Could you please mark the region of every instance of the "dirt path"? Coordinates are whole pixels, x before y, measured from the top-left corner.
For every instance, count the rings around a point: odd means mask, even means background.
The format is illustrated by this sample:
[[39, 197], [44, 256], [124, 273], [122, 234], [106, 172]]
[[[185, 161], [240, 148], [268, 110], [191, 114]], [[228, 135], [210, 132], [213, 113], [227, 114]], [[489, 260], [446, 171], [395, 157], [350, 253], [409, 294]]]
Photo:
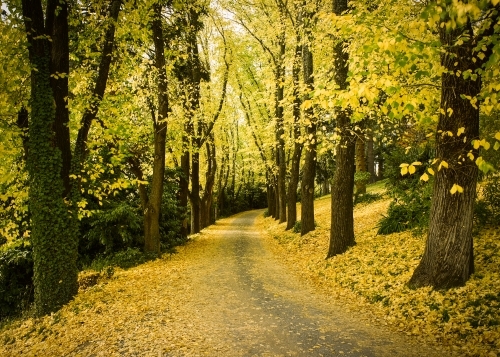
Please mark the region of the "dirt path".
[[[0, 347], [1, 356], [229, 356], [433, 356], [433, 351], [380, 327], [369, 325], [365, 320], [351, 316], [341, 307], [324, 303], [324, 297], [312, 291], [287, 270], [271, 251], [253, 223], [258, 213], [253, 211], [220, 221], [170, 259], [164, 259], [124, 272], [108, 284], [84, 293], [63, 310], [55, 322], [47, 318], [42, 321], [30, 321], [33, 326], [48, 325], [42, 332], [28, 334]], [[30, 322], [11, 333], [21, 336], [23, 330], [30, 331]]]

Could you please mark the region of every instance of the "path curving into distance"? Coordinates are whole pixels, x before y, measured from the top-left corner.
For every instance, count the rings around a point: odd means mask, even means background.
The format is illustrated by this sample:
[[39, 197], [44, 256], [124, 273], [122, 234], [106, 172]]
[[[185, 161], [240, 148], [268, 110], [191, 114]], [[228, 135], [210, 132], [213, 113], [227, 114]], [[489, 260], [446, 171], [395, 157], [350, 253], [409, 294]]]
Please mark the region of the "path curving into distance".
[[221, 220], [198, 235], [176, 254], [118, 273], [110, 280], [81, 293], [58, 313], [41, 319], [29, 319], [0, 333], [0, 356], [85, 356], [91, 357], [132, 356], [171, 357], [198, 356], [231, 357], [302, 356], [430, 357], [443, 355], [415, 342], [409, 337], [390, 332], [386, 327], [373, 325], [361, 317], [354, 316], [336, 302], [326, 303], [329, 299], [302, 281], [286, 267], [270, 248], [273, 243], [261, 235], [262, 227], [255, 226], [255, 219], [263, 211], [252, 211]]

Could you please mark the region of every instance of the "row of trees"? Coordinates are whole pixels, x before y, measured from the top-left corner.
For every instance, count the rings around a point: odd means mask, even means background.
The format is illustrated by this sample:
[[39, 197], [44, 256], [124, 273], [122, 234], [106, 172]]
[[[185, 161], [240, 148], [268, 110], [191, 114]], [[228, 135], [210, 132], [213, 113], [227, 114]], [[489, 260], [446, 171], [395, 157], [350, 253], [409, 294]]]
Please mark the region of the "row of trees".
[[[386, 143], [397, 141], [403, 146], [410, 131], [423, 133], [426, 143], [435, 146], [435, 157], [428, 162], [402, 163], [401, 175], [420, 173], [423, 182], [431, 180], [434, 186], [427, 243], [422, 260], [409, 283], [416, 287], [429, 285], [441, 289], [464, 284], [474, 271], [472, 227], [478, 168], [486, 174], [494, 168], [480, 154], [494, 143], [497, 150], [500, 133], [490, 133], [480, 138], [479, 124], [481, 115], [488, 121], [496, 121], [498, 109], [499, 6], [497, 1], [346, 1], [255, 0], [246, 2], [222, 1], [235, 29], [245, 35], [247, 51], [242, 55], [237, 73], [241, 104], [266, 167], [269, 213], [292, 228], [297, 218], [295, 208], [299, 181], [302, 205], [301, 234], [314, 230], [314, 180], [317, 161], [334, 158], [335, 167], [332, 182], [332, 208], [330, 245], [327, 258], [342, 253], [355, 244], [352, 194], [356, 175], [363, 178], [362, 171], [373, 170], [373, 162], [367, 166], [365, 160], [366, 145], [373, 151], [373, 141], [383, 148]], [[275, 136], [257, 132], [256, 126], [274, 128]], [[399, 129], [403, 126], [409, 130], [405, 133]]]
[[[172, 213], [165, 211], [165, 190], [171, 190], [171, 178], [177, 177], [177, 205], [184, 216], [179, 235], [186, 238], [189, 233], [196, 233], [215, 220], [216, 215], [233, 213], [237, 210], [261, 207], [263, 178], [250, 168], [254, 158], [244, 139], [246, 132], [236, 119], [226, 113], [232, 50], [228, 40], [232, 36], [208, 1], [133, 1], [115, 0], [44, 2], [38, 0], [14, 1], [5, 4], [1, 23], [4, 66], [1, 87], [5, 100], [1, 115], [2, 157], [2, 237], [29, 239], [33, 248], [36, 313], [41, 314], [52, 312], [71, 299], [77, 291], [77, 263], [79, 242], [95, 233], [94, 225], [113, 224], [135, 211], [130, 206], [138, 195], [143, 218], [144, 251], [159, 254], [167, 225], [160, 221]], [[125, 237], [127, 228], [109, 227]], [[123, 199], [124, 205], [109, 204]]]
[[296, 202], [301, 199], [301, 234], [314, 230], [314, 203], [316, 181], [332, 181], [332, 225], [328, 257], [342, 253], [355, 243], [352, 194], [356, 182], [357, 193], [363, 193], [363, 184], [374, 177], [374, 151], [382, 152], [388, 144], [404, 145], [410, 132], [424, 133], [424, 140], [436, 148], [433, 161], [402, 163], [402, 174], [419, 173], [423, 181], [434, 181], [429, 235], [424, 256], [410, 283], [415, 286], [429, 285], [442, 288], [463, 284], [473, 271], [472, 216], [478, 168], [486, 172], [493, 168], [479, 153], [479, 148], [487, 149], [493, 141], [479, 137], [479, 115], [493, 122], [498, 110], [498, 4], [496, 0], [419, 2], [323, 0], [290, 0], [210, 1], [200, 0], [134, 1], [118, 0], [70, 1], [10, 0], [2, 16], [2, 114], [2, 234], [29, 237], [34, 249], [35, 307], [40, 314], [56, 310], [76, 293], [76, 263], [81, 219], [96, 214], [109, 197], [128, 198], [132, 191], [140, 197], [145, 251], [160, 253], [162, 205], [167, 169], [176, 168], [178, 175], [176, 198], [181, 211], [191, 211], [181, 224], [180, 234], [197, 233], [219, 215], [260, 206], [265, 194], [270, 214], [291, 229], [297, 221]]

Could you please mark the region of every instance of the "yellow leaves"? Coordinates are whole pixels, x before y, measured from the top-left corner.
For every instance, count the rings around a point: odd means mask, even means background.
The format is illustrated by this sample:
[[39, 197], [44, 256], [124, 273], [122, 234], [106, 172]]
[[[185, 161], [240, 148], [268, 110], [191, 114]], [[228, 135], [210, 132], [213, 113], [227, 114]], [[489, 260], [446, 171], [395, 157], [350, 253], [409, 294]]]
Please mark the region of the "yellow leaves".
[[438, 171], [439, 171], [443, 168], [447, 168], [446, 169], [448, 168], [448, 163], [446, 161], [442, 160], [439, 165], [438, 167]]
[[463, 187], [459, 186], [461, 185], [455, 184], [454, 184], [450, 190], [450, 193], [453, 195], [458, 192], [458, 193], [462, 193], [464, 192]]
[[427, 182], [429, 179], [429, 175], [428, 177], [427, 173], [425, 173], [420, 177], [420, 181], [421, 180], [425, 182]]
[[477, 158], [475, 162], [479, 169], [480, 170], [484, 173], [486, 174], [491, 171], [495, 171], [494, 167], [480, 156], [480, 157]]
[[495, 139], [497, 140], [494, 145], [494, 150], [497, 151], [500, 147], [500, 132], [497, 132], [495, 135]]
[[310, 109], [313, 105], [313, 101], [311, 100], [307, 100], [303, 101], [303, 102], [301, 106], [301, 109]]
[[408, 164], [404, 163], [400, 165], [401, 169], [401, 175], [403, 176], [409, 173], [411, 175], [415, 173], [416, 171], [416, 167], [414, 166], [418, 166], [421, 165], [421, 162], [413, 162], [412, 164]]
[[465, 131], [465, 127], [460, 127], [457, 132], [457, 135], [458, 137], [462, 135]]
[[[301, 275], [330, 294], [334, 294], [343, 303], [351, 306], [356, 310], [365, 309], [376, 312], [381, 321], [410, 334], [418, 334], [427, 339], [439, 340], [442, 345], [448, 344], [465, 356], [488, 356], [492, 350], [496, 356], [500, 334], [498, 326], [488, 326], [488, 321], [499, 321], [500, 311], [495, 303], [484, 296], [495, 296], [500, 289], [500, 273], [498, 269], [500, 262], [500, 239], [494, 229], [481, 232], [475, 243], [476, 273], [464, 287], [451, 289], [444, 291], [435, 291], [429, 288], [411, 290], [407, 288], [406, 284], [419, 261], [424, 247], [425, 237], [420, 235], [416, 236], [407, 232], [393, 234], [383, 239], [375, 234], [375, 226], [378, 219], [384, 212], [379, 209], [378, 203], [362, 207], [355, 207], [354, 213], [357, 245], [344, 254], [324, 263], [324, 253], [328, 248], [329, 231], [318, 229], [317, 237], [306, 239], [286, 235], [286, 239], [280, 239], [279, 246], [274, 239], [278, 254], [285, 257], [287, 263]], [[287, 234], [282, 226], [270, 218], [273, 233], [281, 237]], [[316, 210], [329, 212], [331, 202], [327, 199], [317, 201]], [[318, 219], [318, 226], [329, 227], [328, 221], [329, 215]], [[440, 355], [451, 355], [455, 354], [443, 350]], [[480, 322], [479, 326], [472, 327], [471, 322]], [[460, 194], [457, 186], [455, 194]]]
[[482, 147], [486, 150], [489, 150], [490, 146], [490, 143], [485, 139], [481, 139], [483, 140], [473, 140], [472, 144], [473, 144], [474, 149], [477, 150], [481, 147]]

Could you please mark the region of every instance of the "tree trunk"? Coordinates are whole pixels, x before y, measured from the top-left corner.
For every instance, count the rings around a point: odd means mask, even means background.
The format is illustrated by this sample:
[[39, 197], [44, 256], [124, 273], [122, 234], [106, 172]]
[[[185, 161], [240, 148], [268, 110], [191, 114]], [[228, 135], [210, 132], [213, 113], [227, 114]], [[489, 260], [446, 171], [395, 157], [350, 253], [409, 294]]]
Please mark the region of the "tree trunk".
[[[73, 174], [79, 176], [85, 159], [85, 154], [87, 147], [88, 137], [92, 123], [97, 116], [100, 104], [104, 96], [109, 75], [110, 67], [112, 60], [112, 56], [116, 26], [122, 2], [121, 0], [112, 0], [109, 12], [109, 16], [112, 20], [109, 24], [104, 38], [104, 42], [102, 46], [102, 53], [97, 76], [92, 94], [92, 99], [85, 110], [81, 120], [78, 132], [73, 156], [72, 169]], [[78, 197], [80, 193], [79, 181], [74, 188], [73, 194]]]
[[188, 210], [189, 198], [189, 191], [190, 169], [190, 162], [189, 145], [189, 141], [184, 134], [183, 139], [185, 144], [184, 151], [181, 157], [181, 166], [182, 174], [179, 181], [179, 204], [186, 216], [183, 219], [181, 227], [180, 233], [183, 238], [187, 238], [190, 229], [189, 224], [190, 220], [187, 214]]
[[366, 148], [367, 166], [367, 170], [370, 174], [370, 183], [372, 183], [376, 181], [375, 168], [374, 145], [373, 138], [370, 134], [369, 138], [366, 143]]
[[301, 115], [300, 109], [301, 101], [299, 94], [299, 82], [300, 68], [302, 53], [302, 48], [300, 44], [301, 40], [300, 36], [297, 36], [297, 46], [296, 46], [292, 72], [293, 80], [293, 115], [294, 121], [293, 125], [294, 149], [292, 156], [292, 161], [288, 193], [288, 209], [287, 230], [292, 229], [295, 225], [297, 218], [297, 212], [296, 208], [297, 200], [297, 190], [299, 181], [300, 167], [300, 162], [303, 145], [299, 140], [301, 135], [300, 121]]
[[330, 242], [327, 257], [331, 257], [344, 252], [351, 246], [355, 245], [354, 230], [353, 205], [354, 173], [355, 169], [354, 163], [355, 159], [355, 138], [349, 130], [350, 122], [349, 114], [342, 110], [337, 116], [338, 126], [342, 138], [336, 148], [336, 166], [332, 185], [331, 204], [331, 223]]
[[210, 142], [206, 142], [207, 156], [207, 167], [205, 188], [201, 202], [202, 209], [201, 212], [201, 229], [209, 226], [211, 222], [211, 216], [213, 197], [213, 189], [215, 182], [215, 178], [217, 167], [215, 145], [213, 142], [213, 136]]
[[[428, 237], [423, 256], [409, 283], [412, 287], [431, 286], [436, 289], [443, 289], [464, 285], [474, 271], [472, 227], [478, 169], [475, 163], [467, 158], [470, 149], [476, 158], [478, 150], [473, 150], [471, 142], [479, 137], [479, 106], [473, 106], [468, 98], [476, 98], [481, 88], [481, 76], [475, 80], [467, 79], [455, 73], [475, 72], [481, 66], [472, 61], [474, 44], [465, 36], [472, 28], [472, 24], [467, 26], [452, 30], [446, 30], [446, 26], [439, 28], [440, 38], [443, 47], [448, 51], [441, 54], [441, 65], [449, 71], [442, 74], [441, 105], [436, 137], [436, 158], [448, 164], [448, 168], [441, 168], [436, 174], [432, 199]], [[451, 193], [450, 189], [456, 184], [463, 188], [463, 193]], [[459, 37], [466, 41], [461, 45], [456, 44]], [[465, 132], [459, 136], [458, 132], [462, 127]], [[450, 131], [454, 136], [445, 135]]]
[[154, 137], [154, 149], [153, 172], [150, 197], [144, 213], [144, 219], [145, 251], [152, 252], [160, 254], [160, 240], [159, 221], [163, 191], [165, 167], [167, 120], [169, 114], [168, 93], [168, 89], [166, 73], [166, 66], [164, 52], [164, 43], [161, 13], [163, 7], [159, 4], [153, 4], [154, 17], [152, 23], [152, 28], [155, 51], [155, 66], [157, 70], [158, 114], [156, 121], [153, 117]]
[[[343, 253], [351, 246], [355, 244], [354, 233], [353, 202], [354, 175], [355, 145], [355, 139], [350, 127], [350, 118], [348, 110], [337, 108], [337, 128], [341, 138], [336, 148], [336, 167], [333, 180], [331, 199], [331, 227], [329, 248], [327, 258]], [[335, 45], [334, 54], [335, 81], [341, 90], [347, 89], [348, 62], [349, 58], [348, 53], [344, 51], [345, 42], [339, 42]], [[348, 9], [348, 0], [335, 0], [333, 5], [334, 13], [338, 16], [340, 16]]]
[[279, 53], [276, 64], [275, 73], [275, 83], [276, 89], [275, 100], [276, 134], [277, 145], [276, 152], [277, 156], [276, 159], [278, 168], [277, 183], [277, 197], [278, 217], [280, 223], [286, 222], [286, 209], [287, 205], [286, 198], [286, 161], [285, 152], [284, 129], [284, 110], [283, 106], [284, 94], [285, 70], [284, 63], [283, 63], [285, 55], [285, 34], [284, 32], [279, 35]]
[[[269, 216], [270, 216], [274, 218], [276, 214], [276, 199], [273, 181], [271, 181], [268, 185], [268, 208]], [[269, 176], [272, 177], [272, 175]]]
[[[314, 198], [315, 186], [316, 164], [316, 130], [317, 124], [314, 115], [314, 111], [312, 105], [304, 110], [304, 119], [306, 123], [306, 127], [305, 162], [303, 168], [303, 173], [301, 185], [301, 236], [315, 229], [314, 214]], [[303, 66], [304, 82], [306, 86], [308, 96], [314, 89], [313, 68], [313, 56], [308, 43], [303, 45]], [[311, 30], [307, 29], [309, 21], [312, 21], [312, 14], [309, 13], [304, 16], [304, 25], [309, 33]]]
[[[355, 146], [356, 164], [355, 162], [356, 172], [367, 172], [367, 169], [365, 153], [365, 144], [364, 140], [360, 137], [361, 133], [356, 138]], [[366, 193], [366, 181], [359, 181], [355, 183], [356, 189], [356, 193], [357, 195]]]
[[[67, 2], [48, 1], [47, 5], [46, 22], [45, 27], [43, 10], [41, 1], [22, 0], [22, 8], [28, 43], [29, 59], [33, 69], [31, 73], [31, 120], [28, 126], [28, 157], [27, 166], [29, 174], [29, 203], [31, 215], [31, 241], [33, 246], [35, 311], [39, 316], [55, 311], [68, 302], [77, 292], [77, 265], [78, 223], [75, 210], [64, 201], [69, 192], [69, 166], [71, 154], [69, 150], [69, 128], [64, 126], [69, 116], [67, 104], [61, 96], [68, 91], [67, 75], [69, 70], [68, 22]], [[52, 71], [59, 71], [66, 74], [66, 78], [55, 79]]]
[[[193, 234], [199, 233], [201, 229], [200, 226], [200, 214], [201, 210], [200, 189], [200, 163], [199, 161], [200, 157], [199, 152], [195, 149], [192, 155], [192, 161], [191, 165], [192, 169], [191, 176], [191, 230]], [[195, 148], [198, 146], [195, 139], [194, 144]]]

